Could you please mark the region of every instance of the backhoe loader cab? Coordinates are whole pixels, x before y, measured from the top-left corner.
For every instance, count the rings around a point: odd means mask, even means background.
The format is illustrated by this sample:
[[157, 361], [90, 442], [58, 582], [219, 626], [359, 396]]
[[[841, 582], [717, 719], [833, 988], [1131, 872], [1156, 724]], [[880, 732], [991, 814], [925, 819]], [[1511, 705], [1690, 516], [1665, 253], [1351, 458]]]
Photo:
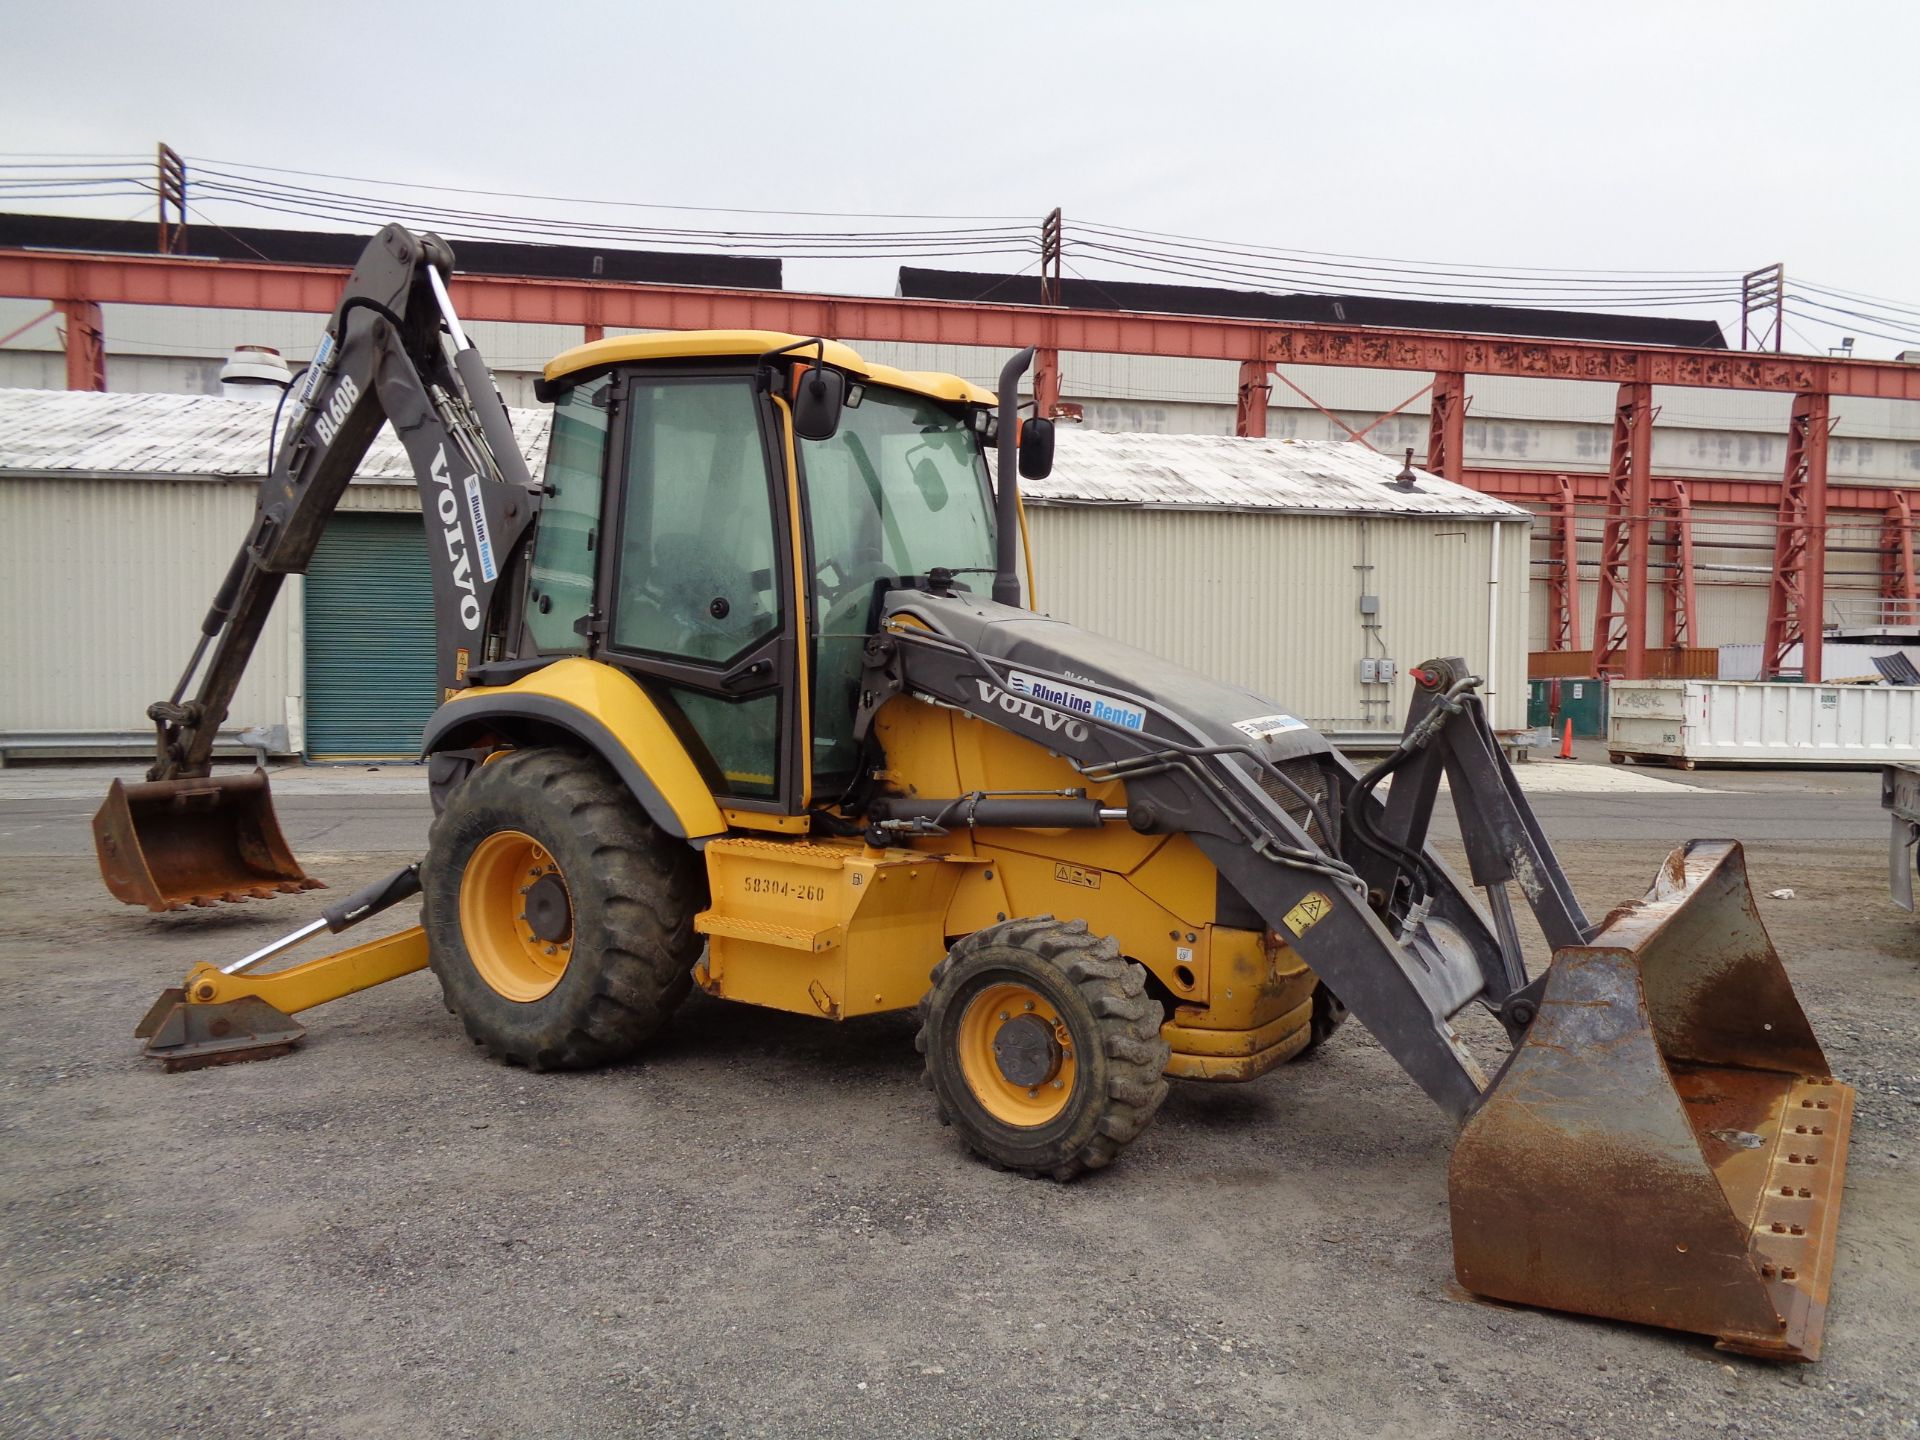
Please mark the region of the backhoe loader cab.
[[[148, 785], [116, 791], [97, 822], [102, 870], [117, 895], [150, 904], [209, 903], [306, 883], [272, 827], [262, 782], [241, 807], [206, 779], [208, 747], [280, 574], [295, 571], [382, 417], [401, 431], [445, 546], [433, 548], [445, 699], [424, 736], [437, 811], [425, 858], [250, 957], [197, 967], [141, 1023], [152, 1053], [174, 1068], [283, 1052], [301, 1035], [294, 1012], [430, 964], [459, 1022], [496, 1058], [542, 1070], [595, 1066], [645, 1052], [689, 989], [829, 1021], [913, 1008], [935, 1111], [967, 1147], [998, 1166], [1064, 1180], [1111, 1163], [1153, 1118], [1172, 1081], [1247, 1082], [1328, 1041], [1351, 1013], [1462, 1132], [1450, 1176], [1457, 1275], [1480, 1295], [1705, 1332], [1758, 1356], [1813, 1359], [1820, 1347], [1853, 1096], [1831, 1073], [1756, 912], [1737, 843], [1695, 840], [1671, 853], [1644, 899], [1589, 920], [1505, 760], [1464, 659], [1415, 666], [1405, 733], [1390, 758], [1362, 774], [1284, 704], [1034, 612], [1016, 479], [1051, 462], [1050, 423], [1016, 420], [1022, 352], [990, 393], [958, 377], [892, 370], [827, 339], [738, 331], [606, 338], [557, 357], [541, 383], [554, 420], [545, 474], [527, 474], [496, 396], [446, 297], [444, 247], [389, 226], [357, 269], [283, 443], [257, 519], [174, 698], [154, 706], [160, 752]], [[421, 926], [299, 966], [259, 968], [293, 944], [419, 894]], [[1448, 782], [1468, 871], [1457, 875], [1427, 843], [1440, 781]], [[1508, 1050], [1479, 1063], [1452, 1022], [1472, 1006], [1498, 1019]], [[1529, 906], [1553, 955], [1529, 973], [1514, 898]], [[182, 698], [209, 645], [208, 679]]]
[[[487, 683], [568, 656], [590, 656], [638, 682], [686, 751], [711, 796], [745, 826], [803, 819], [811, 802], [836, 800], [855, 778], [854, 720], [863, 651], [877, 592], [896, 587], [985, 587], [996, 563], [995, 515], [983, 443], [994, 427], [992, 394], [952, 376], [911, 374], [866, 362], [848, 347], [759, 332], [709, 332], [612, 338], [570, 350], [549, 365], [541, 387], [555, 407], [541, 518], [527, 555], [525, 600], [490, 662], [469, 677]], [[825, 370], [844, 395], [827, 424], [801, 413]]]

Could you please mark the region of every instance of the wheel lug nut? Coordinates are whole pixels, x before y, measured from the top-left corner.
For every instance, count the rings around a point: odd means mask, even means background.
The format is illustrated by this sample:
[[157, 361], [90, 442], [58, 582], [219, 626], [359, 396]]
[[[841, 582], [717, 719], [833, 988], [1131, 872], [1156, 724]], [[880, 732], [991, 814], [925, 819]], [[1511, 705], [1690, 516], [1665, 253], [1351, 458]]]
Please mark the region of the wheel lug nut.
[[1056, 1079], [1052, 1083], [1054, 1089], [1059, 1090], [1064, 1088], [1064, 1081], [1060, 1079]]
[[1027, 1091], [1029, 1098], [1037, 1098], [1038, 1094], [1038, 1088], [1031, 1088]]
[[1011, 1019], [1010, 1013], [1006, 1011], [1001, 1011], [998, 1017], [1000, 1021], [1005, 1022]]
[[1029, 1000], [1024, 1003], [1024, 1010], [1027, 1012], [1031, 1012], [1035, 1010], [1035, 1003]]

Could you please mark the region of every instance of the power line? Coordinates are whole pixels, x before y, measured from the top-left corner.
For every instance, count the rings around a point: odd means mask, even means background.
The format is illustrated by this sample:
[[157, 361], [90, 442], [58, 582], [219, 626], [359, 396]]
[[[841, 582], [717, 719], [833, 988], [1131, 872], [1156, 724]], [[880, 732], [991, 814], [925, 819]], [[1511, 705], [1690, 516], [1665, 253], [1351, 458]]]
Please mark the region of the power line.
[[205, 166], [229, 166], [237, 170], [260, 171], [345, 182], [496, 198], [696, 213], [715, 213], [812, 218], [1004, 221], [1025, 221], [1028, 217], [1009, 215], [982, 216], [934, 214], [758, 209], [741, 207], [686, 205], [550, 195], [442, 185], [429, 182], [411, 182], [377, 179], [204, 157], [187, 156], [195, 164]]
[[[1877, 315], [1829, 305], [1802, 295], [1790, 295], [1790, 299], [1814, 309], [1853, 320], [1861, 320], [1877, 324], [1884, 324], [1891, 328], [1899, 328], [1904, 323], [1896, 318]], [[1920, 338], [1913, 334], [1897, 337], [1906, 339], [1920, 345]], [[1836, 324], [1832, 319], [1820, 322], [1830, 325]], [[1913, 331], [1920, 331], [1920, 326], [1914, 326]]]
[[[1554, 274], [1602, 275], [1662, 275], [1680, 278], [1738, 276], [1743, 272], [1736, 270], [1625, 270], [1611, 269], [1571, 270], [1560, 267], [1537, 267], [1518, 265], [1499, 266], [1470, 262], [1451, 262], [1466, 270], [1489, 270]], [[1387, 257], [1293, 249], [1245, 243], [1234, 247], [1242, 251], [1282, 256], [1402, 264], [1408, 262]], [[1101, 228], [1143, 238], [1217, 244], [1225, 243], [1211, 238], [1107, 224]]]
[[1390, 299], [1452, 300], [1463, 303], [1514, 304], [1546, 308], [1606, 310], [1629, 304], [1657, 307], [1724, 302], [1732, 297], [1707, 290], [1690, 295], [1610, 295], [1604, 298], [1577, 296], [1561, 298], [1503, 290], [1490, 294], [1462, 294], [1457, 291], [1407, 286], [1386, 286], [1376, 283], [1353, 283], [1334, 276], [1250, 270], [1228, 266], [1156, 263], [1167, 259], [1145, 252], [1081, 245], [1079, 251], [1104, 252], [1104, 262], [1122, 268], [1209, 282], [1232, 280], [1266, 290], [1276, 280], [1298, 292]]
[[[1891, 334], [1863, 326], [1849, 325], [1844, 328], [1854, 333], [1880, 339], [1907, 346], [1920, 348], [1920, 338], [1911, 335]], [[1784, 312], [1809, 323], [1839, 329], [1832, 320], [1809, 314], [1789, 307]]]
[[[396, 218], [460, 238], [536, 244], [602, 243], [726, 253], [766, 253], [804, 260], [890, 260], [1037, 255], [1037, 228], [1022, 217], [765, 209], [600, 199], [401, 181], [194, 156], [195, 219], [261, 252], [208, 214], [208, 206], [232, 206], [355, 227]], [[1064, 237], [1081, 262], [1196, 283], [1278, 293], [1597, 310], [1637, 307], [1686, 309], [1729, 304], [1737, 292], [1740, 271], [1601, 269], [1429, 261], [1246, 243], [1094, 221], [1075, 223]], [[149, 157], [100, 153], [0, 152], [0, 203], [153, 195]], [[1797, 319], [1827, 327], [1849, 325], [1861, 333], [1911, 346], [1920, 342], [1920, 307], [1803, 279], [1787, 291]], [[815, 220], [924, 223], [801, 228], [622, 223], [565, 214], [530, 214], [463, 206], [422, 198], [436, 195], [524, 201], [561, 207]], [[413, 192], [404, 197], [356, 192], [352, 185]], [[1067, 267], [1079, 281], [1100, 288], [1079, 266]]]

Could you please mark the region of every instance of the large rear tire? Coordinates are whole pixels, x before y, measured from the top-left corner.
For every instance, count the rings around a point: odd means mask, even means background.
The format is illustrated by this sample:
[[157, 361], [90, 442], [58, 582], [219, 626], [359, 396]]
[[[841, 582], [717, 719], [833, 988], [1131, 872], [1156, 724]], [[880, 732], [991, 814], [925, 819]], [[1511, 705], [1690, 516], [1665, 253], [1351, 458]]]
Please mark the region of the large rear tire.
[[694, 851], [655, 828], [614, 774], [594, 756], [545, 748], [515, 751], [479, 768], [449, 795], [431, 830], [422, 872], [423, 912], [431, 962], [449, 1006], [474, 1040], [501, 1061], [540, 1070], [589, 1068], [630, 1058], [655, 1038], [688, 992], [700, 944], [691, 922], [702, 901], [702, 871]]
[[996, 1166], [1065, 1181], [1108, 1164], [1145, 1129], [1169, 1092], [1163, 1073], [1171, 1051], [1159, 1035], [1164, 1011], [1146, 991], [1146, 969], [1122, 959], [1113, 938], [1092, 936], [1085, 922], [1042, 917], [997, 924], [961, 939], [934, 971], [916, 1043], [926, 1062], [925, 1081], [936, 1097], [940, 1119], [957, 1130], [969, 1148]]

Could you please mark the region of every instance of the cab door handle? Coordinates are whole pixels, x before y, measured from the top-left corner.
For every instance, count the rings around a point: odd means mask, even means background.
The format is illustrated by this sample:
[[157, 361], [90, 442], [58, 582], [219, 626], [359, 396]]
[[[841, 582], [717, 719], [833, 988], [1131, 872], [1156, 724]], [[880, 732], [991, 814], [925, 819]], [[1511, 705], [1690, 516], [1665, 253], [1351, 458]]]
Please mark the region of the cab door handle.
[[727, 674], [718, 681], [721, 689], [732, 692], [751, 688], [764, 677], [770, 675], [773, 669], [772, 662], [762, 657]]

